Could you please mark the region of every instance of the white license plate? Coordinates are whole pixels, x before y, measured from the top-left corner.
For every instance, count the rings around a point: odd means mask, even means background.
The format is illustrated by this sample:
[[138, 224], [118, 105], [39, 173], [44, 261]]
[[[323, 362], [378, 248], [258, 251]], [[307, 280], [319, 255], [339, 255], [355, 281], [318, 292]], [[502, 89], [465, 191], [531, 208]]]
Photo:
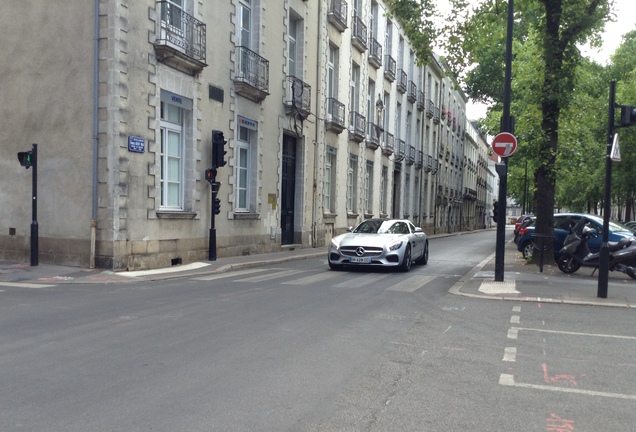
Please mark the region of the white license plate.
[[357, 263], [370, 264], [371, 262], [371, 258], [357, 257], [350, 257], [349, 260], [350, 263]]

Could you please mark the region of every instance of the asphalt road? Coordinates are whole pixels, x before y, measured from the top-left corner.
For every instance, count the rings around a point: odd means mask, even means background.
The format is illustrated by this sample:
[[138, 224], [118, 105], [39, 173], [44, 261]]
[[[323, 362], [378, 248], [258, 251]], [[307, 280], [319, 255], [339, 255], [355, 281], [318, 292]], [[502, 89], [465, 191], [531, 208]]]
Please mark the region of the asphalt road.
[[149, 283], [117, 285], [62, 285], [43, 289], [9, 288], [0, 294], [0, 431], [455, 431], [636, 431], [636, 319], [632, 310], [480, 300], [450, 295], [447, 290], [475, 265], [494, 252], [494, 231], [432, 239], [429, 263], [405, 273], [381, 271], [330, 271], [324, 259], [304, 260], [232, 273]]

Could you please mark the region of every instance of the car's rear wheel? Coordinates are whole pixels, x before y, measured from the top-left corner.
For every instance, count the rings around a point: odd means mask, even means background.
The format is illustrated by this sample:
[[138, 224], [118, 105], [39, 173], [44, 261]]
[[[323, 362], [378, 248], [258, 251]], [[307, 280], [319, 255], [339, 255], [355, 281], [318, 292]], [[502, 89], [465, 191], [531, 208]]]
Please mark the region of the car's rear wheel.
[[528, 241], [523, 245], [522, 250], [522, 255], [525, 260], [531, 260], [532, 258], [534, 248], [534, 244], [532, 241]]
[[400, 267], [401, 271], [405, 272], [409, 271], [412, 265], [412, 261], [411, 248], [410, 244], [407, 244], [403, 260]]
[[415, 262], [418, 264], [424, 265], [427, 264], [428, 260], [429, 253], [428, 246], [428, 242], [426, 242], [425, 245], [424, 250], [422, 256]]

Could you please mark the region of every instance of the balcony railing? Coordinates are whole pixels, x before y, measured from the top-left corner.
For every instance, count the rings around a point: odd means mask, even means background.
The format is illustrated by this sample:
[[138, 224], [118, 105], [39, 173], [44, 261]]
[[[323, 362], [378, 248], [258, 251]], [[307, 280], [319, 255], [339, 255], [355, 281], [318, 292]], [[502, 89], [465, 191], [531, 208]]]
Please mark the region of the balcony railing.
[[380, 146], [382, 135], [382, 128], [378, 125], [368, 121], [367, 126], [367, 130], [366, 147], [375, 150]]
[[412, 80], [408, 82], [407, 93], [407, 100], [413, 103], [417, 100], [417, 86]]
[[386, 56], [385, 54], [384, 64], [385, 66], [384, 75], [386, 79], [392, 82], [395, 80], [396, 76], [396, 62], [388, 53]]
[[433, 101], [429, 99], [427, 102], [426, 111], [426, 115], [428, 118], [432, 118], [433, 117], [435, 108], [434, 103]]
[[303, 119], [307, 117], [310, 111], [311, 97], [311, 86], [295, 76], [287, 76], [285, 88], [286, 91], [284, 103], [286, 110], [286, 114], [291, 115], [300, 114]]
[[383, 142], [381, 144], [382, 152], [383, 154], [388, 156], [394, 153], [394, 135], [390, 133], [387, 131], [385, 131], [384, 136]]
[[414, 146], [412, 145], [407, 145], [408, 152], [406, 157], [406, 161], [407, 165], [413, 165], [415, 161], [416, 150]]
[[349, 138], [354, 141], [358, 142], [362, 142], [365, 138], [365, 134], [366, 118], [361, 114], [357, 112], [351, 111], [349, 116], [350, 118]]
[[185, 12], [168, 1], [160, 1], [156, 3], [160, 9], [161, 18], [157, 22], [157, 27], [156, 31], [157, 37], [154, 44], [157, 60], [186, 73], [197, 75], [206, 65], [206, 25]]
[[347, 4], [345, 0], [331, 0], [331, 2], [328, 13], [328, 21], [342, 33], [347, 27]]
[[243, 46], [238, 46], [236, 52], [236, 69], [234, 79], [237, 93], [241, 95], [257, 102], [261, 101], [269, 94], [268, 90], [269, 74], [269, 62], [258, 54]]
[[434, 110], [433, 118], [433, 122], [436, 124], [439, 124], [440, 122], [440, 109], [437, 107], [435, 107]]
[[406, 73], [403, 69], [399, 69], [397, 73], [397, 90], [402, 93], [406, 93], [408, 78]]
[[360, 52], [366, 51], [367, 47], [367, 27], [359, 16], [354, 16], [353, 18], [352, 41], [352, 45], [356, 47]]
[[376, 68], [381, 67], [382, 63], [382, 47], [379, 43], [375, 38], [371, 37], [369, 40], [369, 63]]
[[406, 144], [404, 140], [398, 138], [397, 140], [396, 138], [397, 144], [397, 148], [395, 154], [395, 161], [399, 162], [403, 160], [404, 159], [406, 154], [405, 155]]
[[423, 91], [419, 91], [418, 93], [417, 104], [417, 108], [419, 111], [423, 111], [425, 108], [425, 95]]
[[424, 168], [427, 173], [432, 171], [433, 167], [433, 158], [431, 155], [427, 155], [426, 162], [426, 164]]
[[416, 169], [421, 169], [423, 166], [424, 157], [423, 152], [422, 150], [417, 150], [417, 154], [415, 162], [415, 165]]
[[345, 105], [334, 98], [327, 98], [327, 117], [326, 121], [327, 129], [335, 132], [339, 134], [341, 132], [345, 129]]

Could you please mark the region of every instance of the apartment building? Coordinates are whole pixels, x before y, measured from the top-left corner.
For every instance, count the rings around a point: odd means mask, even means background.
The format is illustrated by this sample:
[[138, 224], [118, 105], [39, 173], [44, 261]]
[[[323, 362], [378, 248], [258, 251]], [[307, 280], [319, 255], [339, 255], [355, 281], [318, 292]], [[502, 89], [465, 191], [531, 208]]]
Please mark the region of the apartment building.
[[[39, 258], [44, 262], [115, 269], [153, 268], [219, 257], [326, 245], [334, 235], [368, 217], [406, 217], [429, 232], [461, 230], [465, 196], [466, 136], [465, 96], [446, 75], [439, 58], [420, 66], [399, 24], [387, 18], [384, 3], [370, 0], [235, 0], [204, 2], [199, 0], [96, 0], [92, 3], [70, 0], [62, 4], [30, 1], [6, 5], [0, 18], [0, 34], [8, 48], [0, 56], [0, 69], [4, 90], [0, 95], [0, 125], [3, 132], [0, 163], [0, 259], [23, 259], [29, 255], [29, 222], [31, 218], [31, 173], [19, 165], [15, 155], [38, 143], [38, 198]], [[221, 212], [214, 212], [212, 187], [205, 177], [212, 165], [212, 130], [223, 132], [227, 162], [212, 173]], [[481, 172], [472, 174], [477, 185]]]

